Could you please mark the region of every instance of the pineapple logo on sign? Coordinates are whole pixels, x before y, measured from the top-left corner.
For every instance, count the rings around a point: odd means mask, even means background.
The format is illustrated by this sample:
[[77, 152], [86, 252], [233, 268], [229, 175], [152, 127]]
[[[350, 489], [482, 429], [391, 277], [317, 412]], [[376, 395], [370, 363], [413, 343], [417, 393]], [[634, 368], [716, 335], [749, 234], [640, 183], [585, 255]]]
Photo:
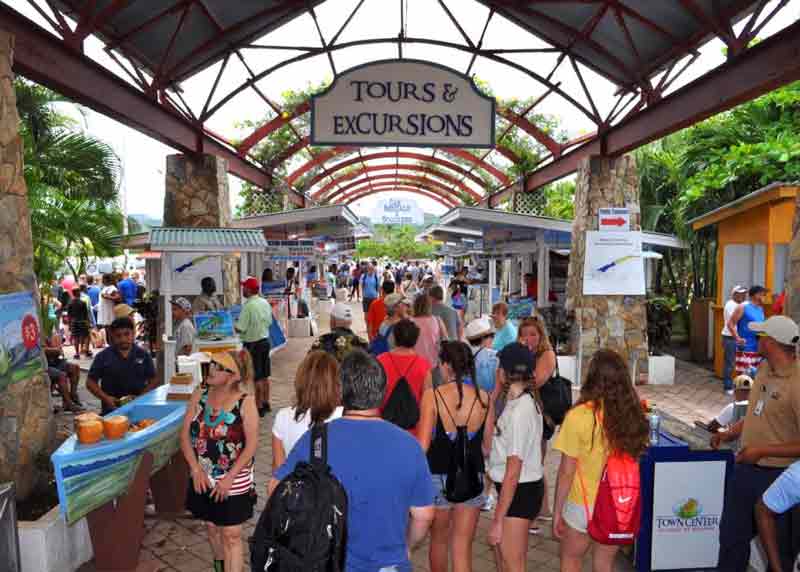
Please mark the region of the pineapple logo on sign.
[[674, 505], [672, 510], [673, 514], [665, 516], [655, 516], [655, 524], [658, 531], [675, 532], [715, 530], [719, 526], [721, 515], [715, 514], [706, 514], [701, 503], [698, 499], [689, 497], [681, 500]]

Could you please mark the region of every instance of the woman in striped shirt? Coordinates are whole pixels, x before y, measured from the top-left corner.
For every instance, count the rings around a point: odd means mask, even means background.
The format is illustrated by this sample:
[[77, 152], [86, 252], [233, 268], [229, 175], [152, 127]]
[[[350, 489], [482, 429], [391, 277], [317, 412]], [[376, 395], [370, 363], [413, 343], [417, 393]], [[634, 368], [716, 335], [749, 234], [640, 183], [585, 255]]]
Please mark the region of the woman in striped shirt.
[[206, 385], [195, 390], [187, 407], [181, 438], [181, 448], [191, 470], [192, 484], [189, 491], [187, 507], [196, 517], [205, 521], [215, 560], [214, 572], [243, 572], [242, 524], [252, 517], [256, 497], [253, 472], [254, 456], [257, 446], [259, 418], [253, 391], [253, 365], [248, 351], [216, 353], [212, 355]]

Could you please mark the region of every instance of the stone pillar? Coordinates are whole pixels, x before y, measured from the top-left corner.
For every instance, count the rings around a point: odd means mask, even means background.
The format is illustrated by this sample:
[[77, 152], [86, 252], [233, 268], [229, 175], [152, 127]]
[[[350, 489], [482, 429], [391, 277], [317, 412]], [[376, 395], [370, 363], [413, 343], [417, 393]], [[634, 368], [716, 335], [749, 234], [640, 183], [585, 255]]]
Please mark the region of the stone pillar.
[[[0, 294], [32, 290], [38, 305], [39, 295], [33, 268], [33, 253], [30, 218], [27, 199], [27, 190], [23, 174], [23, 144], [18, 128], [20, 119], [17, 112], [12, 69], [14, 36], [0, 29]], [[41, 373], [9, 385], [5, 390], [0, 390], [0, 482], [14, 480], [19, 500], [26, 498], [40, 480], [40, 467], [49, 465], [49, 461], [39, 464], [40, 457], [49, 455], [54, 429], [54, 422], [51, 412], [49, 380], [43, 368]]]
[[579, 167], [576, 184], [575, 211], [567, 286], [567, 312], [574, 312], [575, 321], [571, 338], [572, 351], [581, 357], [581, 376], [585, 375], [589, 361], [597, 350], [603, 348], [615, 350], [623, 356], [632, 368], [633, 375], [646, 373], [648, 359], [646, 304], [646, 296], [583, 296], [583, 276], [586, 232], [598, 229], [598, 209], [609, 207], [627, 207], [630, 211], [630, 230], [641, 230], [641, 218], [639, 202], [639, 182], [635, 159], [631, 154], [616, 158], [594, 157], [584, 160]]
[[[232, 219], [230, 205], [227, 169], [227, 161], [214, 155], [202, 155], [192, 156], [179, 154], [167, 156], [164, 213], [164, 226], [179, 227], [230, 227]], [[223, 284], [218, 286], [226, 305], [238, 303], [240, 299], [239, 271], [236, 257], [223, 257]]]

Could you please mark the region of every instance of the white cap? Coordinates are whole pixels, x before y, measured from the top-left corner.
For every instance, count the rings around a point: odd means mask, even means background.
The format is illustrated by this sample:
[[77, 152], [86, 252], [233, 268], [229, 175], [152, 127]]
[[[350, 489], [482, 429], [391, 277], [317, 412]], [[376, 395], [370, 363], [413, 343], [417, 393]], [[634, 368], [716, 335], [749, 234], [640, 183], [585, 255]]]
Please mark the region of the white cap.
[[342, 302], [336, 302], [331, 311], [331, 318], [342, 321], [352, 321], [352, 311], [349, 306]]
[[484, 316], [484, 317], [477, 318], [470, 321], [466, 328], [464, 334], [467, 339], [472, 340], [496, 332], [489, 318]]
[[797, 344], [800, 339], [800, 329], [796, 323], [786, 316], [779, 315], [773, 316], [764, 322], [752, 322], [748, 325], [751, 331], [765, 334], [781, 344], [788, 345]]
[[736, 294], [743, 294], [748, 292], [747, 288], [741, 285], [737, 285], [732, 288], [731, 295], [732, 296]]

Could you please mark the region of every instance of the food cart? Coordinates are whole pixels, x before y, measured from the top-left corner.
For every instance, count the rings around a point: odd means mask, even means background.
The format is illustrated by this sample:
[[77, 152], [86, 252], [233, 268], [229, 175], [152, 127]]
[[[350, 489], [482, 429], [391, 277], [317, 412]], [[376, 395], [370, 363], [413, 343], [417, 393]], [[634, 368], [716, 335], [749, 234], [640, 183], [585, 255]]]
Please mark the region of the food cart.
[[[98, 570], [127, 570], [136, 568], [144, 532], [144, 515], [146, 491], [151, 490], [157, 513], [162, 516], [173, 516], [183, 512], [189, 483], [189, 473], [180, 449], [179, 434], [187, 402], [168, 400], [169, 386], [163, 386], [137, 398], [106, 416], [126, 416], [132, 426], [139, 425], [140, 429], [126, 432], [111, 439], [96, 433], [91, 436], [96, 442], [89, 444], [80, 443], [76, 432], [51, 455], [61, 512], [69, 526], [84, 516], [87, 520]], [[105, 432], [102, 424], [90, 430]]]

